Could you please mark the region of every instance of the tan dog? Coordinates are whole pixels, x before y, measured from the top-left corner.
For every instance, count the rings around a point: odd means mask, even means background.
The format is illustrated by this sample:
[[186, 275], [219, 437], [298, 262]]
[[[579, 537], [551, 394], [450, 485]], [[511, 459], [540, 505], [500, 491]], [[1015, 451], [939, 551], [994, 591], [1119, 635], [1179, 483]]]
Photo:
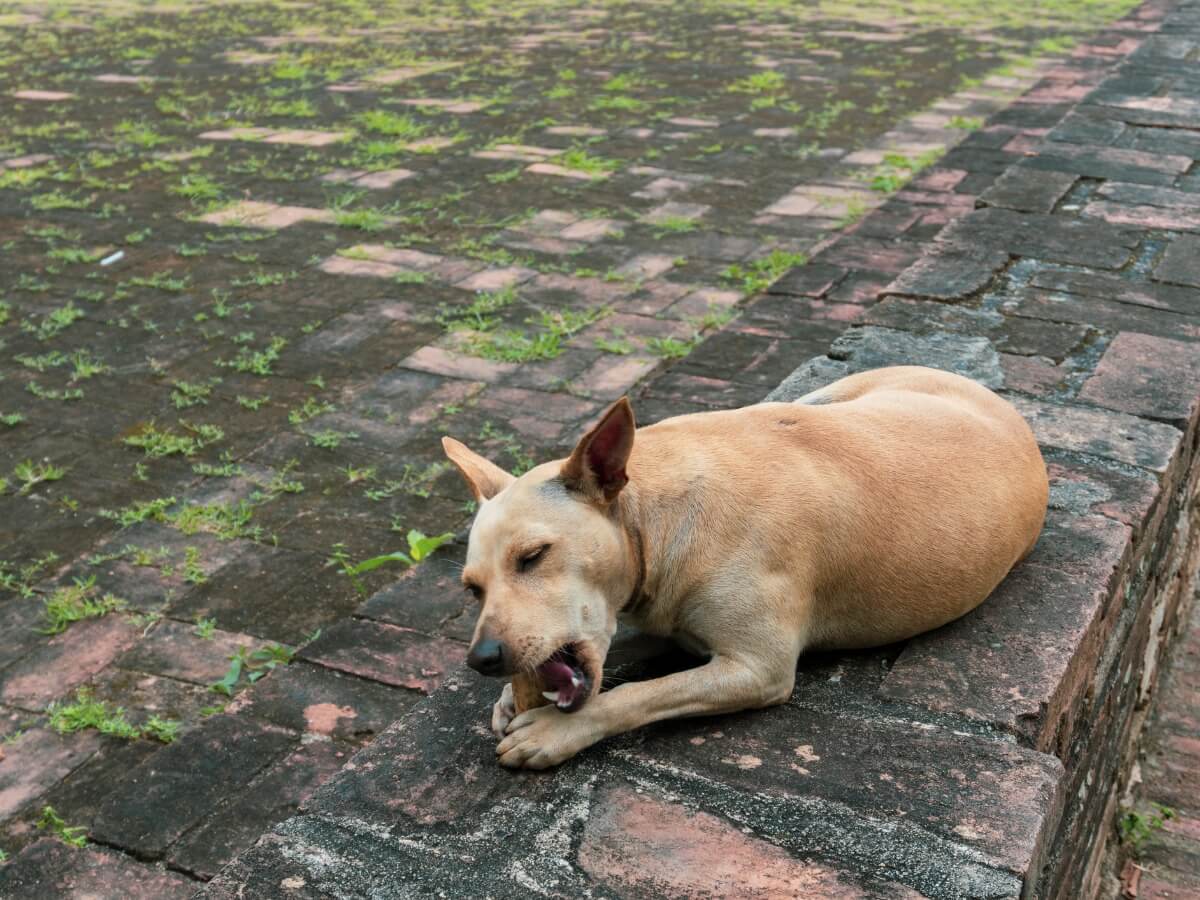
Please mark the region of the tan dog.
[[[1007, 401], [964, 377], [921, 367], [893, 367], [852, 375], [795, 401], [675, 417], [637, 431], [627, 399], [616, 402], [565, 461], [546, 462], [517, 479], [450, 438], [442, 439], [446, 453], [463, 474], [480, 504], [471, 532], [463, 583], [483, 604], [467, 662], [485, 675], [535, 675], [552, 703], [517, 714], [507, 685], [492, 717], [502, 765], [537, 769], [556, 765], [603, 738], [665, 718], [722, 713], [783, 703], [792, 692], [798, 656], [806, 649], [861, 648], [892, 643], [945, 624], [977, 606], [1033, 547], [1043, 523], [1048, 493], [1046, 469], [1028, 425]], [[710, 658], [704, 666], [600, 691], [606, 655], [619, 617], [652, 635], [669, 636]]]

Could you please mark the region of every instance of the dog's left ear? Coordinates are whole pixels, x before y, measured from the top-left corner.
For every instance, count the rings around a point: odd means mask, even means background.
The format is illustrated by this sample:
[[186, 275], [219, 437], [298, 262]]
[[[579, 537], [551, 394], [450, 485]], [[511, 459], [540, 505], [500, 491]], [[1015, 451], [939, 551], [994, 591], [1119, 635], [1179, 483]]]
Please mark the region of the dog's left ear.
[[632, 408], [627, 397], [622, 397], [608, 409], [598, 424], [583, 437], [563, 466], [561, 476], [568, 486], [602, 498], [607, 502], [614, 499], [627, 482], [626, 467], [633, 445], [636, 426]]

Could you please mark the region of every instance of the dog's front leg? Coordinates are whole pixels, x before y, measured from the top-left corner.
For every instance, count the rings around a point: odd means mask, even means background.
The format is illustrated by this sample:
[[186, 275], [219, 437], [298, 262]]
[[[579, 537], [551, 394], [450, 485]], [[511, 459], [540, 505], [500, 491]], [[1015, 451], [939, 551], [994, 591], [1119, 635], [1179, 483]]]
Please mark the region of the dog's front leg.
[[496, 749], [500, 764], [508, 767], [538, 769], [553, 767], [603, 738], [668, 718], [726, 713], [781, 703], [790, 696], [794, 682], [795, 657], [770, 663], [760, 659], [752, 661], [716, 654], [706, 665], [652, 680], [622, 685], [596, 696], [576, 713], [564, 713], [553, 706], [540, 707], [518, 715], [506, 725], [506, 735]]

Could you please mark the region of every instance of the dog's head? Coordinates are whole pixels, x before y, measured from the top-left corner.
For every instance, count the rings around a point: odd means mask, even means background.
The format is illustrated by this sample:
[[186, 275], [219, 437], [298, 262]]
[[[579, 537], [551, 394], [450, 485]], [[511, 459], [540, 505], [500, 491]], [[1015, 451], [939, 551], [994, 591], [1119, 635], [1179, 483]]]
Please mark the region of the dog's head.
[[479, 505], [471, 531], [462, 584], [482, 603], [467, 664], [485, 675], [535, 674], [546, 689], [546, 697], [564, 711], [577, 711], [599, 690], [605, 657], [616, 626], [616, 615], [637, 584], [639, 560], [613, 506], [627, 481], [625, 469], [633, 445], [635, 425], [631, 405], [622, 397], [578, 444], [569, 458], [543, 464], [516, 478], [451, 438], [443, 438], [444, 451], [464, 477]]

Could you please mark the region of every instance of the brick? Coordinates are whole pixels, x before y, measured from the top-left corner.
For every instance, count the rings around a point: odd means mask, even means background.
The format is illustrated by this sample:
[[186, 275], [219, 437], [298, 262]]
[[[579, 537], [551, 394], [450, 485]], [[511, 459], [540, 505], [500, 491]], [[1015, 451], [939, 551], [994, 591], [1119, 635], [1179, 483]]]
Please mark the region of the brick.
[[1120, 303], [1137, 305], [1200, 318], [1200, 296], [1194, 291], [1179, 286], [1136, 281], [1112, 273], [1063, 270], [1046, 267], [1034, 272], [1030, 281], [1032, 286], [1057, 292], [1077, 294], [1109, 301], [1119, 297]]
[[810, 262], [794, 267], [774, 282], [766, 291], [771, 294], [795, 295], [820, 298], [829, 293], [847, 274], [846, 269], [823, 262]]
[[14, 597], [0, 601], [0, 632], [6, 636], [0, 643], [0, 672], [24, 655], [37, 649], [45, 643], [46, 637], [38, 633], [37, 629], [43, 626], [42, 605], [36, 598], [19, 598]]
[[268, 769], [227, 804], [193, 829], [172, 848], [168, 858], [172, 865], [209, 880], [233, 857], [253, 844], [260, 834], [297, 811], [314, 790], [349, 760], [353, 749], [351, 745], [328, 741], [315, 741], [300, 747]]
[[431, 345], [419, 349], [401, 361], [399, 365], [410, 369], [474, 381], [493, 382], [516, 372], [519, 367], [513, 363], [485, 360]]
[[835, 341], [828, 351], [831, 358], [848, 362], [852, 371], [860, 371], [892, 365], [922, 365], [954, 372], [994, 388], [1003, 384], [1003, 376], [997, 351], [986, 338], [937, 332], [918, 334], [864, 325], [847, 331]]
[[1117, 228], [1102, 222], [1080, 220], [990, 207], [973, 211], [950, 223], [939, 236], [939, 240], [967, 247], [988, 247], [1004, 250], [1014, 255], [1100, 268], [1117, 269], [1126, 264], [1138, 242], [1132, 231]]
[[1014, 211], [1049, 214], [1059, 201], [1070, 189], [1078, 178], [1075, 174], [1052, 171], [1043, 171], [1019, 165], [1004, 172], [979, 198], [980, 205], [1008, 208]]
[[196, 626], [164, 619], [141, 641], [117, 661], [118, 666], [142, 672], [164, 676], [206, 686], [222, 677], [228, 668], [230, 656], [234, 655], [240, 647], [250, 647], [260, 642], [254, 636], [215, 630], [211, 638], [203, 638], [197, 634]]
[[1079, 399], [1100, 406], [1140, 416], [1169, 422], [1185, 429], [1196, 420], [1200, 405], [1200, 349], [1195, 344], [1123, 331], [1115, 337], [1091, 375], [1079, 391]]
[[[1087, 325], [1097, 330], [1110, 332], [1131, 331], [1163, 337], [1200, 340], [1200, 316], [1180, 315], [1168, 310], [1091, 296], [1078, 296], [1054, 294], [1038, 290], [1025, 290], [1017, 298], [1004, 301], [1002, 308], [1004, 312], [1041, 321]], [[1131, 297], [1137, 286], [1132, 289], [1125, 297]]]
[[369, 740], [406, 712], [420, 698], [419, 694], [348, 675], [325, 667], [299, 661], [277, 669], [238, 695], [227, 708], [228, 712], [263, 721], [298, 732], [355, 743]]
[[1102, 201], [1094, 201], [1085, 205], [1081, 212], [1082, 216], [1105, 221], [1114, 225], [1134, 227], [1145, 230], [1184, 231], [1200, 232], [1200, 213], [1149, 205], [1131, 205]]
[[1041, 357], [1019, 356], [1008, 354], [1001, 354], [1000, 361], [1006, 389], [1040, 397], [1051, 397], [1062, 392], [1065, 388], [1067, 380], [1073, 372], [1066, 364], [1055, 365], [1052, 361]]
[[[579, 850], [579, 864], [595, 881], [625, 896], [762, 898], [789, 896], [846, 900], [868, 896], [852, 876], [819, 862], [794, 859], [778, 847], [744, 833], [741, 829], [712, 815], [658, 799], [626, 787], [603, 790], [587, 820]], [[919, 894], [893, 885], [887, 896], [917, 898]]]
[[1124, 183], [1116, 181], [1107, 181], [1098, 186], [1093, 197], [1119, 204], [1152, 206], [1187, 211], [1193, 210], [1196, 204], [1196, 194], [1171, 188]]
[[43, 836], [45, 832], [35, 827], [44, 806], [49, 805], [69, 824], [90, 829], [97, 812], [112, 790], [113, 786], [131, 770], [162, 748], [162, 744], [152, 740], [129, 740], [114, 738], [101, 738], [99, 749], [66, 777], [25, 807], [24, 811], [6, 823], [5, 847], [11, 853]]
[[64, 696], [105, 668], [138, 640], [141, 631], [126, 617], [116, 613], [104, 617], [76, 622], [61, 634], [45, 640], [42, 646], [30, 652], [0, 675], [0, 702], [28, 709], [43, 709], [49, 702]]
[[935, 244], [931, 251], [917, 260], [884, 289], [884, 293], [946, 300], [963, 299], [983, 289], [1009, 261], [1008, 252], [984, 247], [961, 247]]
[[18, 737], [5, 743], [3, 765], [0, 765], [0, 820], [7, 819], [35, 801], [91, 758], [101, 747], [101, 739], [97, 732], [85, 732], [68, 735], [60, 735], [50, 729], [38, 727], [26, 731]]
[[[1200, 288], [1200, 237], [1183, 235], [1174, 239], [1168, 246], [1162, 257], [1153, 270], [1154, 278], [1160, 281]], [[1200, 306], [1200, 295], [1196, 296], [1196, 303]]]
[[1080, 516], [1095, 514], [1103, 515], [1130, 526], [1135, 546], [1139, 540], [1161, 493], [1157, 480], [1147, 472], [1132, 468], [1127, 469], [1057, 451], [1044, 451], [1050, 484], [1049, 508]]
[[39, 90], [27, 89], [27, 90], [12, 91], [11, 96], [19, 99], [43, 102], [58, 102], [75, 98], [75, 94], [69, 92], [46, 90]]
[[465, 558], [465, 545], [454, 542], [439, 549], [434, 555], [420, 565], [408, 569], [393, 582], [371, 597], [358, 611], [361, 616], [401, 627], [414, 629], [429, 634], [442, 634], [469, 641], [474, 627], [475, 610], [459, 579], [459, 568]]
[[151, 715], [180, 722], [185, 730], [194, 727], [201, 717], [200, 710], [213, 704], [214, 696], [206, 687], [123, 669], [113, 665], [100, 673], [90, 682], [95, 698], [126, 710], [130, 723], [142, 726]]
[[279, 529], [280, 547], [260, 545], [241, 555], [195, 589], [167, 605], [167, 615], [192, 622], [198, 617], [212, 618], [223, 631], [254, 635], [264, 641], [273, 640], [296, 645], [315, 629], [350, 613], [359, 601], [352, 585], [335, 568], [327, 566], [327, 548], [339, 540], [349, 544], [353, 552], [359, 533], [347, 535], [348, 526], [361, 533], [361, 521], [336, 518], [337, 529], [324, 533], [319, 512], [307, 503], [304, 531], [310, 543], [319, 545], [318, 549], [287, 549], [292, 536], [286, 528]]
[[821, 252], [819, 261], [848, 269], [860, 269], [878, 273], [899, 274], [916, 260], [921, 254], [920, 248], [914, 243], [898, 241], [884, 241], [850, 234], [839, 239]]
[[208, 719], [200, 728], [169, 745], [128, 773], [117, 785], [98, 813], [91, 833], [99, 841], [131, 851], [141, 857], [159, 858], [176, 839], [228, 799], [239, 795], [254, 776], [284, 754], [295, 743], [295, 736], [287, 731], [225, 714]]
[[1042, 446], [1077, 452], [1138, 466], [1161, 473], [1168, 469], [1178, 450], [1182, 436], [1177, 429], [1164, 423], [1152, 422], [1123, 413], [1079, 406], [1047, 403], [1018, 396], [1007, 397], [1028, 421], [1038, 441]]
[[881, 696], [889, 700], [914, 703], [936, 711], [974, 718], [1017, 735], [1028, 745], [1043, 752], [1051, 749], [1059, 716], [1088, 685], [1102, 644], [1104, 618], [1129, 548], [1130, 528], [1113, 520], [1097, 517], [1066, 518], [1053, 516], [1036, 549], [977, 609], [933, 633], [911, 639], [880, 687]]
[[71, 847], [54, 838], [43, 838], [27, 848], [0, 869], [0, 895], [11, 897], [52, 897], [91, 898], [122, 897], [131, 900], [185, 900], [194, 896], [199, 884], [179, 874], [137, 861], [117, 852], [92, 845], [82, 848]]
[[627, 393], [658, 366], [658, 361], [654, 359], [641, 358], [637, 356], [618, 356], [605, 354], [601, 356], [575, 379], [576, 383], [585, 386], [589, 396], [602, 400], [615, 400]]
[[488, 269], [477, 273], [459, 282], [455, 286], [466, 290], [479, 291], [496, 291], [528, 281], [537, 275], [536, 271], [516, 266], [499, 269]]
[[427, 693], [436, 688], [446, 673], [461, 665], [466, 655], [466, 646], [462, 643], [429, 636], [412, 630], [372, 621], [344, 620], [325, 630], [319, 638], [299, 651], [303, 658], [318, 664], [390, 685]]

